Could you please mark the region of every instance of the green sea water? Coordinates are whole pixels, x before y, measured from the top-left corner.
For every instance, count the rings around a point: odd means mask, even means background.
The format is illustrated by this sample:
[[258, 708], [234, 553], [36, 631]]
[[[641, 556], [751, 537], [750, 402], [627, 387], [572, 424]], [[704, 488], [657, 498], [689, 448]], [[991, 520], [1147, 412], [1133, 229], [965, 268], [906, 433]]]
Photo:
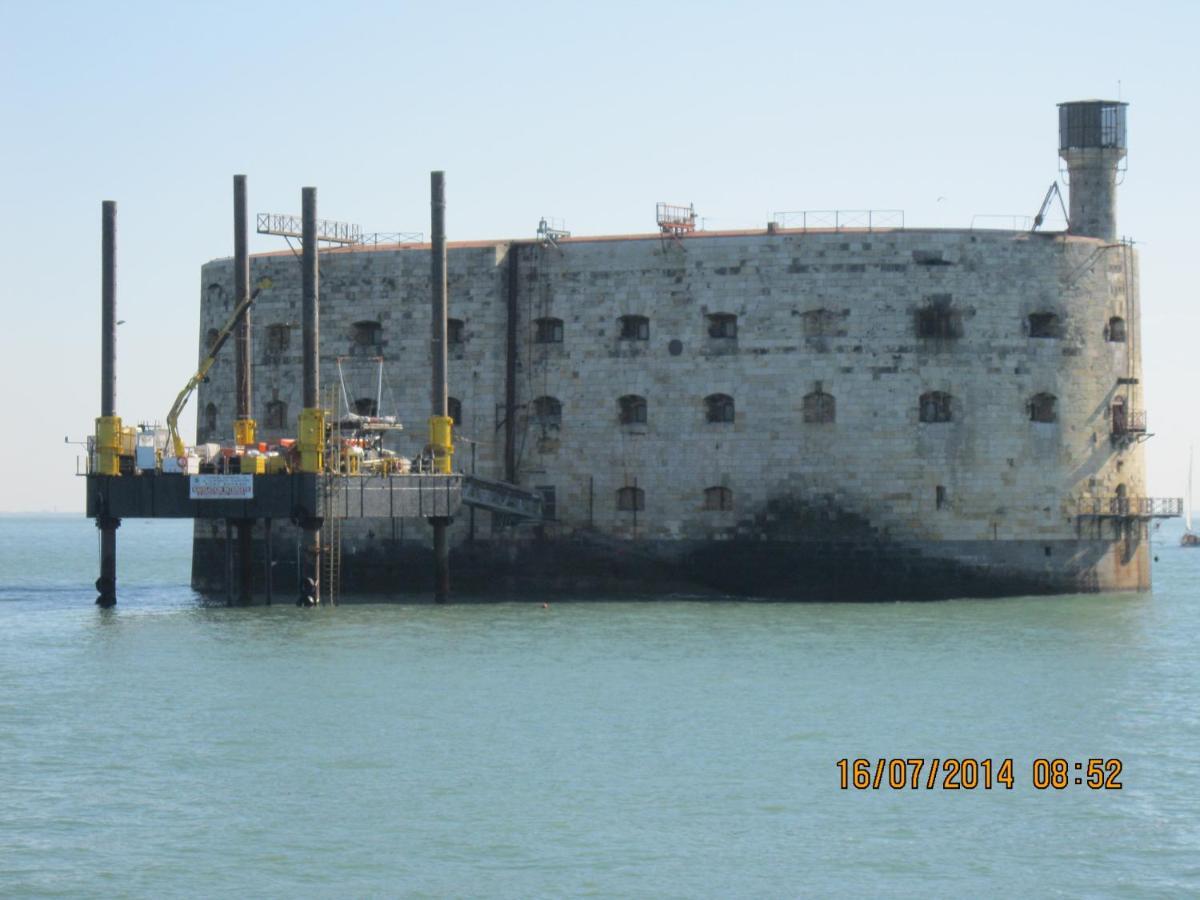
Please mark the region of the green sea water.
[[[126, 522], [119, 532], [121, 603], [109, 612], [93, 606], [97, 532], [82, 518], [2, 518], [0, 522], [0, 894], [7, 896], [435, 897], [1180, 896], [1200, 894], [1200, 550], [1179, 549], [1175, 523], [1156, 536], [1155, 593], [905, 604], [796, 604], [613, 597], [602, 603], [575, 600], [429, 605], [374, 604], [303, 610], [290, 605], [233, 609], [204, 601], [189, 589], [189, 524]], [[841, 790], [836, 760], [846, 757], [1013, 758], [1013, 790]], [[1122, 759], [1121, 790], [1035, 789], [1031, 772], [1036, 757]]]

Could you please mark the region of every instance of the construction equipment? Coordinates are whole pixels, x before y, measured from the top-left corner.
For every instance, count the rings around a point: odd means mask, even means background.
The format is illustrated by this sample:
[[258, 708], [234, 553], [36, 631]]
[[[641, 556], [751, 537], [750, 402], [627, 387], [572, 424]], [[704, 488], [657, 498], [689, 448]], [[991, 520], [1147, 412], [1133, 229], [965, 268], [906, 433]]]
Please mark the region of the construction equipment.
[[1034, 218], [1033, 226], [1031, 230], [1035, 231], [1043, 224], [1046, 214], [1049, 210], [1053, 199], [1057, 197], [1061, 209], [1065, 220], [1069, 223], [1069, 216], [1057, 181], [1054, 181], [1047, 191], [1038, 212]]
[[264, 277], [258, 281], [253, 292], [237, 306], [208, 349], [206, 357], [175, 400], [166, 417], [169, 443], [176, 459], [186, 457], [186, 448], [177, 427], [179, 417], [192, 393], [195, 389], [206, 377], [223, 345], [235, 328], [240, 320], [262, 291], [271, 288], [272, 279]]

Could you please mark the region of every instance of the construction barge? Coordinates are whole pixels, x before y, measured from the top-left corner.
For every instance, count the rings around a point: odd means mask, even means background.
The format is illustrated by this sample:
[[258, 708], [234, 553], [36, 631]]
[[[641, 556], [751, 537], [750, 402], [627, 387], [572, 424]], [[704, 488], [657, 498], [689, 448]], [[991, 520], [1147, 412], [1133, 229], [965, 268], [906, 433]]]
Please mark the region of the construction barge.
[[[340, 579], [340, 521], [351, 518], [425, 521], [433, 534], [432, 578], [436, 600], [445, 601], [449, 595], [448, 523], [465, 507], [496, 511], [515, 518], [541, 519], [541, 496], [510, 485], [452, 471], [453, 421], [447, 414], [444, 176], [436, 171], [431, 176], [432, 201], [431, 410], [428, 445], [416, 464], [384, 449], [378, 433], [399, 427], [391, 418], [328, 409], [319, 404], [319, 281], [316, 188], [303, 188], [301, 229], [304, 339], [302, 392], [305, 401], [296, 422], [296, 437], [260, 442], [250, 408], [250, 307], [271, 282], [265, 278], [250, 292], [245, 176], [234, 176], [234, 239], [237, 300], [232, 314], [209, 342], [202, 363], [173, 404], [165, 426], [126, 426], [116, 412], [116, 203], [108, 200], [102, 204], [102, 350], [101, 413], [89, 443], [86, 515], [95, 519], [101, 538], [97, 605], [113, 606], [117, 598], [116, 534], [122, 519], [187, 518], [224, 524], [222, 582], [229, 601], [250, 602], [255, 598], [254, 527], [262, 523], [262, 598], [272, 603], [274, 591], [273, 523], [283, 520], [301, 532], [295, 580], [298, 606], [337, 601]], [[234, 336], [239, 407], [232, 442], [186, 446], [178, 433], [178, 419], [194, 389], [205, 381], [224, 343]]]

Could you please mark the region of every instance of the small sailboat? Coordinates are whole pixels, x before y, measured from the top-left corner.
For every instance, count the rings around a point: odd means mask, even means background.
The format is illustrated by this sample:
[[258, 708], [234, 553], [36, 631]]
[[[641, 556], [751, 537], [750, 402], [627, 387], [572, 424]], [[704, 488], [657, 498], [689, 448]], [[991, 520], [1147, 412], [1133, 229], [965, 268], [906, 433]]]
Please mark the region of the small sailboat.
[[1200, 535], [1193, 531], [1192, 524], [1192, 501], [1193, 495], [1192, 482], [1194, 454], [1190, 449], [1189, 454], [1189, 466], [1187, 492], [1185, 499], [1185, 531], [1180, 542], [1182, 547], [1200, 547]]

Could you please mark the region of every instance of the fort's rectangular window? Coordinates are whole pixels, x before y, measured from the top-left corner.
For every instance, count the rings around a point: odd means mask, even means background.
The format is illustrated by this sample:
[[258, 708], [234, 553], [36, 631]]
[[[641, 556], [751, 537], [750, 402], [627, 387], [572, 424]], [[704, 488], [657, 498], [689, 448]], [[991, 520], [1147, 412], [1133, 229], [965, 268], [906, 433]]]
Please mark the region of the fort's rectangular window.
[[647, 420], [647, 402], [645, 398], [638, 395], [626, 395], [619, 398], [619, 420], [622, 425], [646, 424]]
[[706, 421], [710, 423], [733, 423], [735, 419], [735, 406], [733, 397], [723, 394], [712, 394], [705, 398]]
[[963, 333], [961, 313], [951, 307], [951, 295], [932, 295], [926, 298], [926, 304], [917, 311], [916, 328], [918, 337], [943, 340], [960, 338]]
[[563, 343], [563, 320], [556, 318], [546, 317], [535, 320], [535, 334], [534, 339], [536, 343]]
[[834, 396], [817, 389], [803, 397], [803, 421], [808, 424], [833, 424], [836, 419], [836, 401]]
[[281, 354], [288, 349], [290, 338], [290, 328], [285, 324], [276, 323], [268, 326], [266, 330], [266, 342], [268, 354], [275, 355]]
[[737, 315], [725, 313], [714, 313], [707, 316], [708, 336], [715, 339], [736, 339], [738, 330]]
[[378, 405], [375, 398], [364, 397], [353, 400], [353, 412], [358, 415], [372, 417], [378, 416]]
[[447, 399], [448, 415], [453, 421], [454, 425], [458, 426], [462, 424], [462, 403], [458, 398], [451, 396]]
[[1052, 423], [1057, 421], [1057, 399], [1054, 395], [1046, 393], [1039, 393], [1030, 399], [1028, 406], [1031, 421], [1045, 423]]
[[549, 396], [535, 398], [532, 405], [533, 417], [534, 422], [544, 427], [550, 427], [557, 428], [561, 426], [562, 418], [562, 405], [559, 399]]
[[620, 329], [619, 334], [620, 339], [646, 341], [649, 337], [649, 321], [647, 317], [638, 315], [628, 315], [620, 317], [619, 322]]
[[710, 511], [729, 511], [733, 509], [732, 491], [728, 488], [723, 486], [715, 486], [704, 489], [704, 509]]
[[946, 488], [941, 485], [937, 485], [935, 491], [935, 497], [936, 509], [940, 510], [945, 507], [947, 500], [947, 495]]
[[932, 391], [921, 395], [919, 401], [919, 421], [926, 423], [947, 423], [953, 420], [953, 399], [950, 394], [938, 391]]
[[1029, 315], [1028, 320], [1028, 333], [1031, 338], [1061, 338], [1062, 332], [1059, 318], [1056, 314], [1048, 312], [1037, 312]]
[[535, 486], [535, 491], [541, 495], [542, 503], [542, 514], [544, 520], [553, 521], [557, 519], [556, 492], [556, 487], [552, 485]]
[[379, 321], [365, 320], [353, 323], [352, 334], [355, 345], [362, 347], [376, 346], [381, 343], [382, 333], [382, 325]]
[[617, 492], [617, 509], [623, 511], [633, 511], [635, 512], [644, 510], [644, 491], [638, 487], [626, 486], [621, 488]]
[[272, 400], [267, 403], [266, 412], [266, 427], [270, 429], [281, 429], [287, 427], [287, 406], [286, 402], [278, 400]]
[[1126, 342], [1126, 324], [1124, 319], [1115, 315], [1109, 319], [1105, 334], [1107, 342]]
[[464, 343], [464, 332], [465, 324], [463, 320], [459, 319], [449, 318], [447, 321], [447, 341], [449, 345], [458, 345]]

